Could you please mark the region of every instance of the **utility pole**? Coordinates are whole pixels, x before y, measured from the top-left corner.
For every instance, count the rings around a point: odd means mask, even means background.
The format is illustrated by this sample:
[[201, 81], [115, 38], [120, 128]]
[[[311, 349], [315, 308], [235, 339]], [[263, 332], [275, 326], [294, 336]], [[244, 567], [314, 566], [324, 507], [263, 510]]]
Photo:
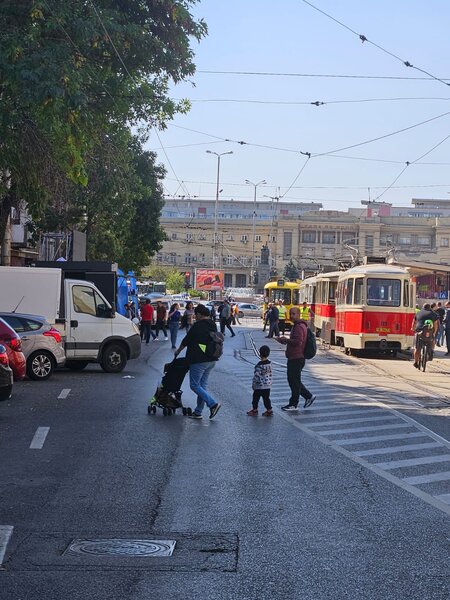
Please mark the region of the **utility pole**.
[[216, 188], [215, 208], [214, 215], [214, 222], [213, 255], [213, 268], [218, 267], [218, 254], [217, 250], [218, 240], [218, 210], [219, 198], [220, 168], [220, 162], [221, 156], [229, 154], [233, 154], [233, 151], [230, 151], [222, 153], [217, 153], [206, 149], [206, 153], [211, 154], [217, 156], [217, 165]]
[[255, 253], [255, 246], [256, 224], [256, 210], [257, 188], [260, 185], [264, 185], [267, 183], [265, 179], [255, 183], [249, 180], [245, 180], [246, 184], [254, 186], [254, 204], [252, 230], [252, 251], [251, 274], [251, 284], [253, 284], [255, 279], [256, 258]]

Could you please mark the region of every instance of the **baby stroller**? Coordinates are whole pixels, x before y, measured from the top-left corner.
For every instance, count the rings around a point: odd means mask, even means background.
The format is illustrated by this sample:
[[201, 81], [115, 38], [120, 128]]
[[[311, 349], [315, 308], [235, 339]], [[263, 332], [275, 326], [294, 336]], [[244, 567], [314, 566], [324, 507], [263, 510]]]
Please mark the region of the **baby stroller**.
[[189, 364], [186, 358], [175, 359], [164, 366], [164, 375], [161, 382], [150, 401], [148, 407], [148, 414], [155, 414], [157, 407], [161, 408], [164, 416], [175, 414], [177, 409], [181, 409], [184, 415], [192, 414], [191, 408], [185, 408], [182, 403], [181, 398], [182, 394], [181, 387], [184, 379], [189, 369]]

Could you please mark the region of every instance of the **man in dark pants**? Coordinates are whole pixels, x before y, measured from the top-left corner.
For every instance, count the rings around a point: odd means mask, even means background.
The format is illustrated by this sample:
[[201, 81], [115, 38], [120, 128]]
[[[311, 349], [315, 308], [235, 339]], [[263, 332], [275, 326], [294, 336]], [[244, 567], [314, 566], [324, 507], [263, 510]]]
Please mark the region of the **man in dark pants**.
[[151, 328], [154, 318], [154, 310], [151, 304], [150, 299], [147, 298], [144, 304], [141, 309], [141, 340], [143, 341], [145, 337], [146, 344], [149, 344], [150, 335], [155, 339], [156, 337]]
[[446, 356], [450, 355], [450, 301], [445, 304], [446, 313], [445, 311], [444, 322], [443, 321], [444, 328], [447, 348]]
[[310, 407], [316, 398], [303, 384], [301, 380], [301, 372], [305, 364], [304, 351], [307, 338], [307, 323], [300, 318], [300, 310], [297, 306], [290, 309], [290, 319], [293, 323], [289, 339], [283, 336], [275, 338], [278, 342], [287, 346], [286, 350], [287, 364], [287, 377], [291, 392], [291, 396], [287, 405], [281, 408], [285, 411], [294, 411], [298, 410], [298, 404], [300, 395], [305, 399], [304, 408]]

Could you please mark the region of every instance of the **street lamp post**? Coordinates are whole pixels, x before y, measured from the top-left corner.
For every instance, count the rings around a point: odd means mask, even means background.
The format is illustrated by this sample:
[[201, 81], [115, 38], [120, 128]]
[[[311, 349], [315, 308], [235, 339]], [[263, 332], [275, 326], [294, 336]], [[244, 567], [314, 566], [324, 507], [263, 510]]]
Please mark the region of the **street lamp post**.
[[256, 224], [256, 210], [257, 188], [259, 185], [263, 185], [267, 183], [265, 179], [255, 183], [249, 180], [245, 180], [245, 183], [254, 186], [254, 206], [252, 224], [252, 263], [251, 272], [252, 284], [254, 283], [255, 269], [256, 265], [255, 254], [255, 246]]
[[207, 153], [217, 156], [217, 167], [216, 190], [215, 208], [214, 215], [214, 228], [213, 251], [213, 268], [216, 268], [218, 265], [217, 241], [218, 231], [218, 213], [219, 193], [220, 171], [220, 162], [221, 156], [229, 154], [233, 154], [233, 151], [230, 151], [222, 153], [217, 153], [213, 151], [206, 150]]

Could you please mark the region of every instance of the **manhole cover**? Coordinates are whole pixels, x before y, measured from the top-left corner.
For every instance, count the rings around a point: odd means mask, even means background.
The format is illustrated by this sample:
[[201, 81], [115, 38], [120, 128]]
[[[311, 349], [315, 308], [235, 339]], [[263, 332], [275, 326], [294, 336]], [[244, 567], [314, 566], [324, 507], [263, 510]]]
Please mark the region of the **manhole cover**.
[[136, 556], [141, 557], [166, 556], [172, 556], [176, 544], [176, 540], [126, 539], [114, 538], [112, 539], [74, 539], [69, 545], [63, 554], [84, 554], [100, 556]]

